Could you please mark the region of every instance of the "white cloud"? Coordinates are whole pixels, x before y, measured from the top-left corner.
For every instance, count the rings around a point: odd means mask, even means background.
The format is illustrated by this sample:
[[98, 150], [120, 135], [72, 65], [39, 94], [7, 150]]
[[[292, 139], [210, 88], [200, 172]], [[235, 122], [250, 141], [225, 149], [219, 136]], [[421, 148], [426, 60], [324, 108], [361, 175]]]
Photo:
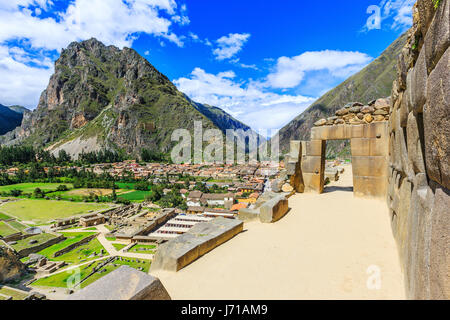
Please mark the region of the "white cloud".
[[212, 51], [215, 56], [217, 60], [222, 60], [229, 59], [236, 55], [236, 54], [242, 50], [242, 48], [251, 36], [250, 34], [246, 33], [242, 34], [236, 33], [233, 34], [231, 32], [228, 36], [224, 36], [216, 40], [218, 47]]
[[[84, 40], [94, 37], [108, 45], [115, 45], [119, 47], [130, 46], [140, 33], [150, 34], [173, 43], [180, 47], [184, 45], [183, 38], [170, 31], [173, 22], [183, 25], [189, 23], [189, 19], [185, 14], [185, 6], [179, 9], [175, 0], [129, 0], [125, 2], [121, 0], [75, 0], [70, 2], [65, 10], [58, 12], [52, 12], [52, 16], [45, 18], [38, 17], [52, 8], [54, 2], [47, 0], [9, 0], [0, 2], [0, 44], [3, 48], [2, 55], [2, 61], [11, 63], [12, 73], [18, 77], [18, 83], [28, 79], [28, 74], [35, 74], [39, 76], [50, 74], [48, 57], [41, 56], [42, 64], [34, 58], [36, 52], [45, 52], [58, 51], [66, 47], [70, 42]], [[2, 88], [0, 95], [0, 103], [7, 103], [12, 95], [17, 97], [16, 102], [33, 108], [37, 103], [40, 93], [45, 87], [40, 79], [36, 82], [41, 85], [39, 92], [32, 96], [25, 87], [18, 90], [14, 86]], [[20, 53], [17, 48], [5, 51], [6, 46], [17, 42], [25, 45]], [[20, 71], [28, 73], [22, 75]], [[160, 14], [165, 11], [165, 15]]]
[[306, 52], [300, 55], [292, 57], [280, 57], [277, 62], [273, 72], [268, 75], [267, 80], [267, 85], [276, 88], [293, 88], [299, 85], [305, 77], [307, 71], [324, 71], [329, 72], [330, 76], [337, 78], [343, 78], [347, 77], [366, 66], [373, 58], [364, 53], [348, 51], [325, 50], [321, 51]]
[[251, 81], [247, 85], [236, 80], [236, 74], [232, 71], [228, 71], [215, 74], [206, 73], [202, 68], [195, 68], [189, 77], [176, 79], [174, 82], [180, 91], [182, 91], [195, 101], [215, 106], [222, 108], [238, 119], [247, 124], [256, 130], [263, 129], [278, 129], [285, 125], [294, 117], [300, 113], [316, 99], [299, 95], [283, 95], [267, 91], [263, 87], [259, 82]]
[[[379, 12], [380, 10], [379, 21], [381, 23], [374, 28], [370, 25], [365, 24], [361, 30], [366, 32], [373, 29], [378, 29], [383, 28], [386, 26], [392, 29], [406, 29], [412, 26], [412, 9], [414, 4], [417, 0], [383, 0], [378, 4]], [[374, 12], [370, 12], [373, 14]]]
[[32, 67], [28, 66], [23, 62], [29, 62], [30, 57], [19, 50], [11, 50], [5, 46], [0, 46], [0, 75], [0, 103], [6, 105], [22, 105], [28, 107], [35, 107], [42, 91], [48, 84], [49, 79], [53, 71], [52, 62], [47, 58], [43, 58], [41, 64], [46, 68], [38, 67]]

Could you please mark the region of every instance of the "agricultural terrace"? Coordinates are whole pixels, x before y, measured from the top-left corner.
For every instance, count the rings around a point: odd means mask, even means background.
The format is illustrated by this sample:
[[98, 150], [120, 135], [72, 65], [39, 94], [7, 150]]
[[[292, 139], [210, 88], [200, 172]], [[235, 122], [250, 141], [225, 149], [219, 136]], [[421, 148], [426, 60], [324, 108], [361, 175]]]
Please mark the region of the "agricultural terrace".
[[[136, 269], [142, 268], [142, 272], [148, 273], [151, 264], [150, 260], [127, 258], [118, 258], [103, 267], [91, 276], [81, 283], [81, 289], [92, 283], [123, 265], [126, 265]], [[41, 278], [32, 283], [31, 286], [42, 287], [56, 287], [67, 288], [68, 279], [73, 275], [73, 271], [66, 272], [61, 272], [56, 274]], [[106, 260], [99, 260], [80, 267], [80, 280], [92, 273], [95, 268], [102, 264]]]
[[5, 287], [0, 286], [0, 300], [6, 300], [6, 297], [12, 297], [14, 301], [15, 300], [22, 300], [26, 298], [28, 296], [24, 292], [15, 290], [11, 288]]
[[0, 186], [0, 192], [10, 192], [13, 190], [20, 190], [24, 193], [33, 193], [36, 188], [40, 189], [44, 192], [56, 191], [59, 185], [65, 185], [68, 189], [72, 189], [73, 185], [69, 183], [20, 183], [22, 184], [17, 184], [2, 186]]
[[0, 207], [0, 211], [12, 217], [25, 221], [31, 221], [37, 224], [43, 224], [55, 219], [67, 218], [73, 216], [86, 214], [93, 211], [104, 210], [109, 208], [109, 206], [105, 204], [85, 203], [78, 203], [62, 201], [42, 200], [30, 200], [26, 199], [18, 201], [5, 203]]
[[155, 254], [156, 250], [156, 245], [141, 245], [139, 244], [132, 247], [132, 248], [127, 251], [129, 252], [146, 254]]
[[[47, 233], [41, 233], [43, 234], [34, 235], [30, 237], [20, 240], [16, 241], [16, 244], [12, 245], [11, 245], [16, 251], [20, 251], [24, 249], [32, 247], [37, 246], [50, 240], [56, 237], [55, 235]], [[32, 244], [29, 242], [33, 240], [37, 241], [36, 242]]]
[[38, 254], [45, 256], [49, 259], [55, 259], [55, 261], [67, 261], [59, 258], [63, 257], [62, 256], [55, 258], [53, 257], [55, 253], [65, 248], [86, 238], [95, 234], [95, 232], [72, 232], [74, 233], [64, 232], [66, 233], [62, 233], [66, 239], [56, 244], [42, 250], [42, 251], [38, 252]]

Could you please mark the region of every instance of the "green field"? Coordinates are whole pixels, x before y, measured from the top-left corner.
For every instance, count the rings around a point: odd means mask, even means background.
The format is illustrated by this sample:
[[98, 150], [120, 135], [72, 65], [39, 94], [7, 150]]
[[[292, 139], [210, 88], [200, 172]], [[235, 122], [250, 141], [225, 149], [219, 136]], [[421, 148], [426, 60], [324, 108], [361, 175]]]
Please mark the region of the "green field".
[[10, 226], [20, 231], [22, 231], [28, 228], [29, 227], [15, 220], [12, 220], [7, 222]]
[[13, 228], [12, 228], [4, 222], [2, 221], [0, 221], [0, 236], [5, 237], [6, 237], [13, 234], [18, 233], [19, 231]]
[[10, 296], [14, 299], [12, 300], [23, 300], [26, 296], [27, 298], [28, 294], [20, 292], [4, 287], [0, 287], [0, 294], [7, 295], [5, 296]]
[[[54, 258], [52, 256], [51, 260], [56, 261], [64, 261], [69, 264], [77, 264], [88, 261], [98, 259], [100, 254], [103, 249], [105, 256], [109, 255], [101, 244], [97, 239], [93, 239], [88, 243], [74, 249], [69, 252], [62, 255]], [[91, 257], [89, 257], [95, 253], [97, 254]]]
[[6, 220], [11, 219], [11, 217], [6, 215], [6, 214], [0, 212], [0, 220]]
[[133, 191], [131, 192], [119, 195], [119, 197], [124, 199], [127, 200], [139, 202], [145, 200], [145, 198], [151, 194], [151, 191]]
[[112, 244], [114, 248], [118, 251], [119, 251], [128, 245], [122, 244], [114, 243]]
[[136, 245], [127, 251], [129, 252], [147, 254], [154, 254], [156, 251], [156, 245]]
[[[137, 269], [140, 267], [144, 268], [143, 272], [148, 273], [151, 264], [151, 260], [147, 260], [139, 259], [142, 263], [137, 263], [136, 259], [130, 258], [125, 258], [124, 257], [125, 261], [116, 260], [102, 268], [107, 271], [102, 273], [97, 272], [81, 284], [82, 289], [83, 288], [92, 283], [123, 265], [126, 265]], [[67, 287], [67, 282], [72, 273], [68, 272], [63, 272], [58, 274], [52, 275], [39, 279], [32, 283], [33, 286], [54, 287]], [[82, 266], [80, 272], [80, 280], [86, 276], [92, 272], [93, 268], [99, 265], [99, 264], [105, 260], [101, 260], [93, 263], [90, 267], [86, 266]]]
[[96, 233], [81, 232], [75, 233], [77, 232], [71, 233], [67, 232], [62, 234], [66, 237], [66, 239], [39, 252], [37, 253], [44, 256], [45, 256], [50, 259], [54, 259], [53, 258], [54, 253], [72, 244], [80, 241], [90, 236], [95, 234]]
[[1, 211], [9, 215], [24, 221], [32, 221], [38, 224], [45, 223], [58, 218], [65, 218], [73, 216], [86, 214], [90, 211], [95, 211], [109, 208], [109, 206], [104, 204], [77, 203], [61, 201], [43, 200], [21, 200], [19, 201], [6, 203], [1, 207]]
[[[16, 244], [11, 246], [17, 251], [19, 251], [23, 249], [36, 246], [49, 240], [55, 238], [55, 236], [51, 234], [47, 233], [43, 233], [41, 234], [36, 235], [26, 238], [27, 239], [18, 240]], [[38, 242], [34, 244], [32, 244], [28, 243], [32, 240], [37, 240]]]
[[135, 183], [126, 183], [118, 182], [120, 183], [116, 183], [116, 185], [119, 189], [132, 190], [134, 189]]
[[0, 192], [9, 192], [12, 190], [20, 190], [24, 193], [33, 193], [33, 192], [36, 188], [40, 188], [41, 190], [45, 192], [52, 191], [56, 191], [58, 187], [59, 186], [65, 184], [69, 189], [73, 189], [73, 185], [72, 184], [64, 183], [20, 183], [22, 184], [17, 184], [4, 186], [0, 186]]

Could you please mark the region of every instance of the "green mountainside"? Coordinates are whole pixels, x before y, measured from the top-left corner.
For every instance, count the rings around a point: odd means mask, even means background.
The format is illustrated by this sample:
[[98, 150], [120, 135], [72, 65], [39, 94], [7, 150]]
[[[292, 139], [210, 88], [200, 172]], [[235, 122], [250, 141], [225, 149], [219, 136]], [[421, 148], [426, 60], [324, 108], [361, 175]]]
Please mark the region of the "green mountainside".
[[[335, 88], [325, 94], [283, 128], [279, 131], [280, 147], [283, 152], [288, 152], [290, 140], [309, 140], [310, 136], [310, 131], [316, 121], [323, 118], [334, 116], [336, 111], [348, 103], [358, 101], [363, 103], [367, 103], [372, 100], [390, 95], [393, 82], [396, 76], [396, 70], [397, 58], [406, 42], [406, 32], [395, 41], [376, 59], [362, 70], [349, 78]], [[338, 156], [345, 156], [349, 154], [349, 144], [341, 141], [330, 141], [327, 146], [328, 150], [328, 157]]]

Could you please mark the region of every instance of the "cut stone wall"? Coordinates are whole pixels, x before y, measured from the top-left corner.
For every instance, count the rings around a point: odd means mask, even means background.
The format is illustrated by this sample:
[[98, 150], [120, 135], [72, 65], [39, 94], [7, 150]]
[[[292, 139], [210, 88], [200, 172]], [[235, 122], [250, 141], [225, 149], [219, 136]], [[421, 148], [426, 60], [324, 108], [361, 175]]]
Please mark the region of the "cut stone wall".
[[413, 26], [409, 31], [407, 43], [398, 59], [397, 71], [398, 76], [393, 85], [389, 123], [389, 155], [388, 194], [387, 198], [392, 224], [393, 233], [397, 243], [401, 262], [405, 277], [407, 296], [412, 299], [450, 299], [450, 291], [450, 156], [450, 69], [449, 0], [440, 0], [436, 9], [433, 0], [418, 0], [413, 9]]

